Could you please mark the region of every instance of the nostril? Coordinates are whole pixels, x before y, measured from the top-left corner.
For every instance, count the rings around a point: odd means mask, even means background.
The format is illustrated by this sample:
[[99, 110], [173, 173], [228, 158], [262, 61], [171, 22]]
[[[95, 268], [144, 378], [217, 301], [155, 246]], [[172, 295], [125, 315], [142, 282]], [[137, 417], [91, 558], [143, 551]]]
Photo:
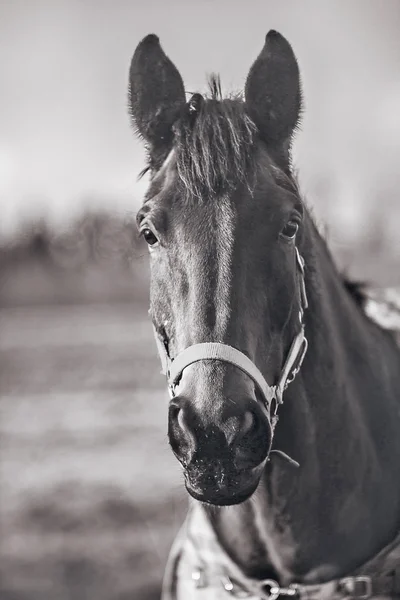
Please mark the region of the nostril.
[[243, 416], [240, 430], [234, 441], [233, 449], [235, 453], [235, 463], [238, 469], [252, 468], [258, 466], [267, 456], [270, 448], [271, 438], [271, 428], [267, 417], [256, 407], [247, 410]]
[[195, 441], [191, 426], [190, 425], [190, 415], [188, 409], [176, 403], [171, 402], [169, 408], [169, 414], [168, 435], [171, 448], [174, 453], [180, 462], [185, 466], [190, 462], [195, 446]]
[[251, 430], [255, 422], [255, 418], [253, 414], [250, 410], [249, 410], [245, 412], [244, 419], [241, 432], [243, 436], [244, 435]]
[[179, 413], [181, 409], [181, 408], [175, 405], [171, 404], [170, 403], [169, 410], [169, 416], [173, 419], [177, 419]]
[[184, 408], [171, 404], [169, 408], [169, 414], [171, 421], [173, 425], [178, 427], [180, 430], [184, 431], [188, 428], [186, 421]]
[[168, 416], [169, 426], [175, 430], [179, 429], [178, 422], [179, 413], [181, 412], [181, 408], [173, 405], [169, 406]]
[[248, 410], [244, 413], [239, 430], [235, 436], [234, 440], [235, 446], [242, 444], [245, 438], [256, 433], [258, 426], [258, 420], [257, 416], [250, 410]]
[[176, 416], [177, 422], [179, 427], [183, 430], [187, 429], [186, 428], [184, 412], [182, 409], [178, 409]]

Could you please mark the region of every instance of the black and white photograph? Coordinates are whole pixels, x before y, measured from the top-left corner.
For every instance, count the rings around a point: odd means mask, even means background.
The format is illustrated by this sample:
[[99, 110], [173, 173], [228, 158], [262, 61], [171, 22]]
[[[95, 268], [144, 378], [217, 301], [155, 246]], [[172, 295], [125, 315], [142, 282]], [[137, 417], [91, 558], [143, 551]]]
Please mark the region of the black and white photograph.
[[400, 597], [400, 0], [0, 0], [0, 600], [394, 600]]

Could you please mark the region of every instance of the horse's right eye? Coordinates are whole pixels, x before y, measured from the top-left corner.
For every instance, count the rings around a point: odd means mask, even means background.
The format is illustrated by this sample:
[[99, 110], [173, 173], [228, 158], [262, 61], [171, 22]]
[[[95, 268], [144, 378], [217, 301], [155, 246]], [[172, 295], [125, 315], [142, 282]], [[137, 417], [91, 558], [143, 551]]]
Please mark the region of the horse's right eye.
[[141, 232], [146, 242], [149, 246], [153, 246], [158, 243], [158, 240], [154, 233], [148, 228], [144, 228]]
[[297, 221], [291, 220], [290, 220], [281, 231], [281, 236], [288, 240], [292, 240], [295, 238], [299, 228], [299, 224]]

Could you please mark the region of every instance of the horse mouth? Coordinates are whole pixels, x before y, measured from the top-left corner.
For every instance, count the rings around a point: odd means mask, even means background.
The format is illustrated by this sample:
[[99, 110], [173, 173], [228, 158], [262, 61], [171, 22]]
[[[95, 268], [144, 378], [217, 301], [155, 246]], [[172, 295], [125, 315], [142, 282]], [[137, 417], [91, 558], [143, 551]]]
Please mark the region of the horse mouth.
[[229, 484], [224, 486], [218, 486], [202, 485], [198, 483], [192, 483], [185, 472], [185, 487], [190, 496], [196, 500], [204, 503], [216, 506], [224, 506], [237, 505], [243, 503], [253, 495], [257, 488], [260, 480], [259, 476], [253, 477], [251, 483], [238, 487], [237, 485], [231, 486]]

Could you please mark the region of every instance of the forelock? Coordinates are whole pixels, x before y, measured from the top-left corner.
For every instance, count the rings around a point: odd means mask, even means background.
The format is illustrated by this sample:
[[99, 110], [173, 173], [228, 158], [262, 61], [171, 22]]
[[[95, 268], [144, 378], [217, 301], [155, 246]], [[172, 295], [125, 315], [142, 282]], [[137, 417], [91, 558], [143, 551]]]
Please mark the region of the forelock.
[[242, 97], [238, 95], [223, 99], [221, 94], [220, 83], [218, 77], [212, 76], [209, 81], [210, 95], [205, 98], [195, 115], [184, 115], [174, 126], [175, 139], [176, 165], [178, 175], [188, 196], [198, 199], [214, 198], [232, 191], [241, 183], [246, 184], [251, 191], [251, 180], [254, 164], [254, 146], [256, 131], [256, 126], [245, 111]]

